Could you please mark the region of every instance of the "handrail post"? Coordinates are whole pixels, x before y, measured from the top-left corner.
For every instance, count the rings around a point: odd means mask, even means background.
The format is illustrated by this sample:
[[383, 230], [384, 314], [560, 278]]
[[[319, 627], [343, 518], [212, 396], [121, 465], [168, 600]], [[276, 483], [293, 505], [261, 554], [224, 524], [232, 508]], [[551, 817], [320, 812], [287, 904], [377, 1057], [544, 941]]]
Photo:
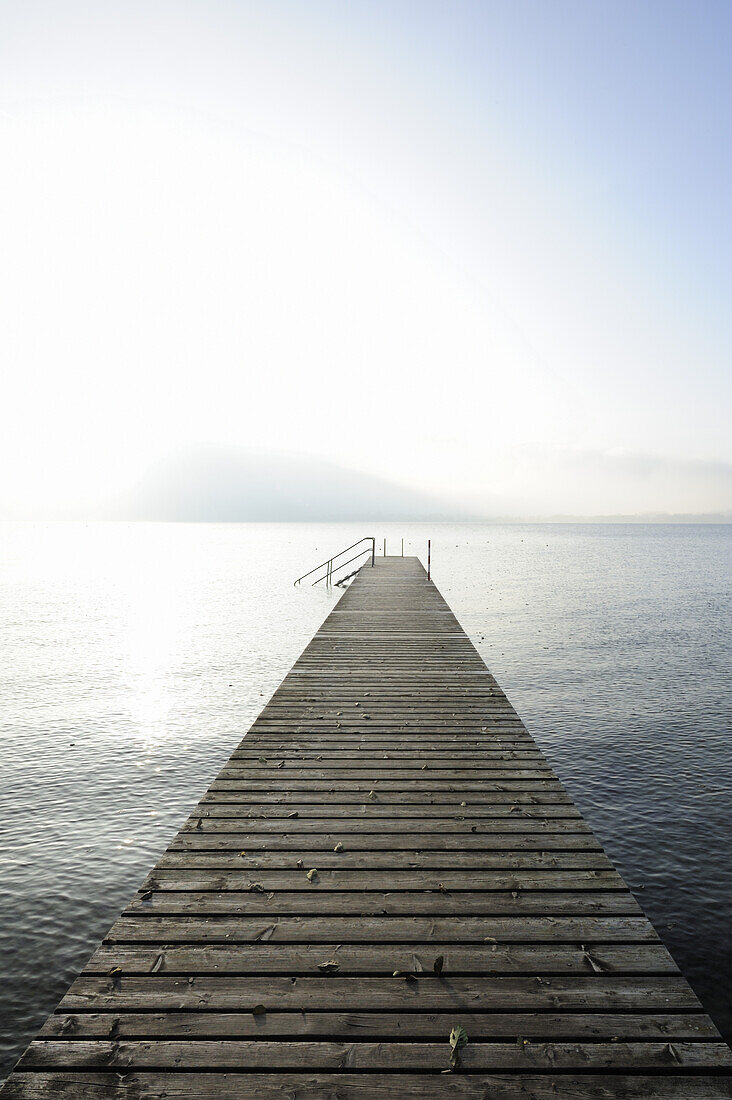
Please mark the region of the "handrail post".
[[371, 537], [372, 545], [372, 559], [371, 564], [372, 568], [374, 567], [375, 563], [375, 537]]
[[427, 559], [428, 557], [427, 570], [427, 577], [428, 581], [430, 580], [431, 566], [431, 540], [428, 540], [428, 552]]

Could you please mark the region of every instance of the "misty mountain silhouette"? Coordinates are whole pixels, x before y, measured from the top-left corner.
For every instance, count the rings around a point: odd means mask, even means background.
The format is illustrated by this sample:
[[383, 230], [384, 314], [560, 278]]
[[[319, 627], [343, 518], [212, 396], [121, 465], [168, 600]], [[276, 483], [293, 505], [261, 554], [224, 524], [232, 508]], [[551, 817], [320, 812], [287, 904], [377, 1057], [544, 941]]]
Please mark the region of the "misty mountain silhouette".
[[440, 500], [380, 478], [307, 456], [256, 452], [220, 447], [202, 447], [175, 454], [154, 466], [134, 488], [109, 503], [103, 510], [103, 518], [126, 520], [209, 521], [278, 521], [382, 519], [409, 520], [458, 518], [457, 510]]

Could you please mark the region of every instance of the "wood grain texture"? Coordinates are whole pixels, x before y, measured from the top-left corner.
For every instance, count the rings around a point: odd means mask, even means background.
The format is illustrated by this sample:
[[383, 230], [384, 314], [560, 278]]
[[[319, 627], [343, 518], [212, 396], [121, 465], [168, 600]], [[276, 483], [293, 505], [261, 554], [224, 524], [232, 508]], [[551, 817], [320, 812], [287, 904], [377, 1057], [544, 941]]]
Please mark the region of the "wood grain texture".
[[[323, 624], [29, 1048], [2, 1090], [3, 1100], [277, 1098], [472, 1097], [495, 1100], [616, 1100], [718, 1100], [729, 1095], [730, 1053], [665, 948], [447, 605], [415, 558], [382, 558], [362, 570]], [[449, 1035], [459, 1023], [468, 1037], [451, 1067]]]
[[587, 1073], [583, 1074], [547, 1073], [476, 1074], [460, 1073], [333, 1073], [187, 1072], [165, 1071], [161, 1072], [65, 1071], [59, 1068], [52, 1072], [17, 1072], [11, 1077], [3, 1093], [3, 1100], [164, 1100], [239, 1100], [243, 1097], [261, 1100], [410, 1100], [442, 1100], [456, 1098], [475, 1100], [730, 1100], [729, 1082], [718, 1073], [682, 1074], [671, 1068], [665, 1073]]

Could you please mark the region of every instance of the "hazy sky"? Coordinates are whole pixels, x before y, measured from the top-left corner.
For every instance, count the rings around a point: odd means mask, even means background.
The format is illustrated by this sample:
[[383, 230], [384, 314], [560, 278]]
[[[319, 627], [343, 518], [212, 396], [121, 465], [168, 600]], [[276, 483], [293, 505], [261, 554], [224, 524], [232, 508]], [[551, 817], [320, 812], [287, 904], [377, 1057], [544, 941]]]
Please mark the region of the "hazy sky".
[[525, 513], [706, 512], [732, 508], [730, 204], [732, 5], [728, 0], [545, 0], [298, 2], [0, 0], [0, 357], [2, 409], [0, 503], [42, 509], [94, 501], [131, 483], [156, 459], [199, 444], [307, 453], [467, 502], [474, 512]]

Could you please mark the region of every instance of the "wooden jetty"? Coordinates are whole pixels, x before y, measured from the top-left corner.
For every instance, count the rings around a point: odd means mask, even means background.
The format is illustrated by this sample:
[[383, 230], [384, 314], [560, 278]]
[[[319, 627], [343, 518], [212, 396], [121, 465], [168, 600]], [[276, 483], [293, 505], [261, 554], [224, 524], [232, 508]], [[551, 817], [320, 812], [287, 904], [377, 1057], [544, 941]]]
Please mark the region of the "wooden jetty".
[[361, 570], [23, 1057], [3, 1089], [3, 1100], [125, 1097], [129, 1100], [261, 1097], [415, 1098], [478, 1097], [494, 1100], [575, 1100], [579, 1098], [729, 1098], [729, 1049], [440, 594], [416, 558], [381, 558]]

